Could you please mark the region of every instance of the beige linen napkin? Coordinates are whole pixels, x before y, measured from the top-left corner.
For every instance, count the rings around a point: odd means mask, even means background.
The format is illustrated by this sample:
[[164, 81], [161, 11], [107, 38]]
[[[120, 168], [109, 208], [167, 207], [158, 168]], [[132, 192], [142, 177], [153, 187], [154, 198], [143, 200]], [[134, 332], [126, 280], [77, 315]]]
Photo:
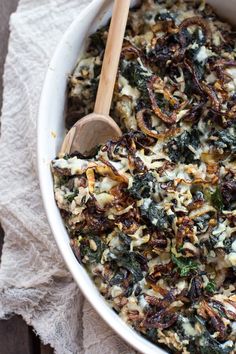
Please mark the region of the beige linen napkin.
[[0, 318], [5, 318], [14, 313], [22, 315], [28, 324], [33, 326], [36, 332], [45, 344], [50, 344], [58, 354], [74, 353], [85, 354], [133, 354], [134, 350], [129, 347], [103, 322], [81, 294], [68, 271], [60, 255], [49, 228], [43, 209], [37, 176], [36, 161], [36, 120], [40, 94], [47, 66], [57, 44], [63, 33], [73, 20], [90, 1], [82, 0], [21, 0], [17, 12], [12, 15], [10, 23], [11, 31], [8, 54], [5, 66], [4, 83], [4, 98], [3, 103], [0, 148], [0, 220], [5, 231], [5, 239], [0, 270]]

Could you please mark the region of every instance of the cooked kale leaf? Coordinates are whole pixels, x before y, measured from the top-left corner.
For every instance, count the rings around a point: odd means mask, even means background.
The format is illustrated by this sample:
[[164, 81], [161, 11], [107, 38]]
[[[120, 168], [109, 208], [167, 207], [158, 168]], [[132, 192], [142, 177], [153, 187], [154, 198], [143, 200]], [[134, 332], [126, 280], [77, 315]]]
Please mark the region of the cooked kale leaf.
[[161, 21], [174, 20], [175, 16], [174, 14], [169, 12], [164, 12], [166, 13], [158, 13], [155, 17], [155, 21]]
[[180, 274], [180, 276], [187, 276], [198, 269], [198, 264], [190, 259], [179, 257], [180, 258], [175, 257], [172, 253], [172, 259], [173, 263], [177, 266], [177, 269]]
[[131, 238], [124, 233], [122, 232], [119, 233], [119, 238], [122, 244], [123, 249], [128, 249], [126, 250], [130, 249]]
[[149, 330], [148, 328], [145, 335], [151, 342], [156, 343], [157, 343], [157, 337], [158, 339], [157, 333], [157, 329], [155, 328], [150, 328]]
[[214, 293], [216, 289], [216, 285], [214, 281], [209, 281], [206, 287], [205, 288], [206, 291], [210, 293]]
[[126, 269], [132, 274], [134, 282], [137, 282], [144, 278], [143, 277], [143, 276], [141, 264], [139, 261], [138, 254], [134, 252], [124, 252], [118, 259], [118, 264], [122, 267]]
[[131, 86], [137, 88], [141, 93], [142, 94], [141, 99], [143, 101], [149, 101], [149, 98], [147, 89], [147, 85], [149, 80], [152, 75], [145, 67], [140, 65], [138, 61], [133, 61], [121, 66], [121, 71], [122, 75], [126, 78]]
[[232, 250], [232, 245], [235, 240], [235, 238], [233, 237], [230, 237], [226, 238], [223, 242], [225, 251], [228, 253], [230, 253]]
[[65, 198], [70, 204], [78, 194], [78, 192], [73, 192], [65, 196]]
[[69, 180], [69, 176], [60, 176], [59, 181], [59, 183], [58, 183], [60, 187], [67, 184]]
[[199, 339], [200, 346], [199, 348], [200, 354], [229, 354], [232, 350], [234, 348], [230, 347], [222, 347], [222, 345], [215, 339], [210, 335], [208, 331], [206, 331], [201, 337], [200, 341]]
[[89, 236], [89, 239], [94, 241], [96, 245], [96, 250], [93, 250], [90, 246], [87, 237], [82, 240], [80, 244], [80, 249], [81, 257], [82, 259], [87, 257], [91, 263], [97, 262], [96, 263], [100, 262], [102, 255], [102, 254], [105, 249], [105, 245], [99, 237], [95, 236]]
[[150, 197], [152, 191], [154, 187], [154, 183], [155, 179], [153, 175], [149, 172], [147, 172], [147, 173], [135, 175], [134, 177], [132, 186], [127, 190], [131, 197], [132, 196], [134, 198], [140, 200], [138, 199], [146, 198]]
[[211, 335], [207, 329], [205, 320], [201, 317], [197, 316], [195, 316], [195, 318], [202, 328], [202, 333], [196, 337], [195, 341], [190, 342], [188, 346], [188, 350], [192, 353], [203, 354], [228, 354], [233, 350], [233, 346], [224, 346], [214, 338]]
[[194, 154], [190, 149], [189, 146], [191, 146], [195, 149], [199, 148], [200, 142], [200, 138], [199, 140], [200, 135], [199, 131], [195, 128], [194, 128], [189, 132], [187, 131], [183, 133], [179, 136], [169, 141], [167, 145], [167, 151], [170, 158], [172, 162], [176, 163], [179, 162], [189, 164], [189, 163], [193, 163], [196, 158]]
[[[232, 127], [227, 129], [215, 132], [212, 136], [213, 138], [212, 145], [217, 148], [222, 149], [225, 151], [230, 151], [228, 152], [235, 153], [236, 151], [236, 128], [234, 127]], [[232, 130], [234, 130], [234, 133], [232, 133]]]
[[110, 279], [110, 284], [111, 286], [115, 285], [120, 284], [127, 278], [127, 273], [128, 273], [126, 269], [120, 268], [115, 274], [111, 280]]
[[148, 207], [145, 207], [145, 205], [141, 206], [141, 215], [148, 219], [151, 223], [153, 225], [159, 229], [160, 230], [165, 230], [168, 228], [169, 224], [169, 220], [167, 215], [166, 214], [166, 213], [162, 207], [158, 206], [158, 204], [154, 202], [151, 202]]
[[90, 38], [89, 51], [95, 51], [97, 55], [98, 54], [101, 53], [105, 48], [105, 42], [104, 35], [105, 27], [102, 28], [91, 35]]
[[219, 211], [221, 211], [224, 207], [224, 205], [222, 195], [219, 187], [218, 186], [213, 194], [211, 194], [211, 202], [214, 207]]

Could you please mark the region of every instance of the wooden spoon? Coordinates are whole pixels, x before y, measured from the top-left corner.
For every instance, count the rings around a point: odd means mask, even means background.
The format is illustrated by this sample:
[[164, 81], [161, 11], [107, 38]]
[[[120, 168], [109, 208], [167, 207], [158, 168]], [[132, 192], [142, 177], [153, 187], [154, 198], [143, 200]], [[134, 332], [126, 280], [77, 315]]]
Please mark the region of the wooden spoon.
[[121, 136], [122, 134], [121, 130], [115, 122], [109, 115], [114, 88], [124, 36], [129, 10], [131, 0], [115, 0], [111, 22], [103, 62], [99, 85], [95, 105], [94, 112], [76, 122], [74, 126], [70, 129], [65, 138], [61, 148], [60, 155], [69, 154], [77, 151], [84, 155], [88, 155], [95, 147], [108, 141], [109, 139]]

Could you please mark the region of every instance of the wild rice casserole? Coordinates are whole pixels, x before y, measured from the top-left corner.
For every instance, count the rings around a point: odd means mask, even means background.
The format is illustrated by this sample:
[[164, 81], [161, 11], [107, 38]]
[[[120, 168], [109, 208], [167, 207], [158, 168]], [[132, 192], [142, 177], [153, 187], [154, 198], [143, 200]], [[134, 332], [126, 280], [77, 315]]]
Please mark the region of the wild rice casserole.
[[[146, 0], [130, 13], [113, 100], [111, 115], [122, 127], [124, 134], [119, 141], [111, 141], [99, 148], [95, 155], [87, 159], [79, 154], [57, 158], [51, 163], [54, 179], [55, 197], [71, 239], [72, 247], [78, 259], [87, 269], [101, 293], [113, 309], [130, 325], [151, 341], [164, 346], [172, 353], [223, 354], [236, 352], [236, 151], [236, 36], [229, 25], [220, 21], [210, 7], [201, 2], [167, 1]], [[104, 27], [90, 37], [87, 52], [79, 62], [69, 80], [68, 97], [67, 128], [71, 127], [75, 121], [93, 110], [108, 27]]]

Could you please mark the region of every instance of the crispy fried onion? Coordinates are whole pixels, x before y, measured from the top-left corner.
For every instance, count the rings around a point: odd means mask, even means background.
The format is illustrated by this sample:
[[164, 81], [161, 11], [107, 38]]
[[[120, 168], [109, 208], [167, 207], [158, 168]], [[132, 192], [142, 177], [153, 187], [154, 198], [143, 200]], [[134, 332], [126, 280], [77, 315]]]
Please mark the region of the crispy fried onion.
[[229, 270], [225, 268], [222, 267], [220, 271], [216, 273], [216, 276], [214, 280], [215, 280], [216, 288], [218, 289], [223, 285], [226, 278]]
[[162, 309], [154, 314], [153, 314], [146, 317], [145, 321], [143, 321], [143, 323], [144, 327], [149, 328], [165, 329], [168, 328], [174, 324], [178, 319], [178, 314], [173, 311], [175, 310], [173, 310]]
[[163, 139], [174, 136], [179, 133], [180, 129], [179, 128], [175, 128], [167, 129], [166, 131], [160, 132], [160, 133], [148, 127], [146, 122], [145, 121], [145, 114], [152, 112], [148, 109], [143, 109], [139, 111], [138, 111], [136, 115], [137, 123], [138, 126], [143, 133], [150, 137], [157, 139]]
[[123, 210], [127, 208], [127, 205], [132, 205], [133, 208], [132, 198], [126, 193], [126, 184], [124, 183], [120, 184], [117, 185], [112, 188], [111, 187], [110, 193], [114, 198], [114, 200], [112, 204], [116, 209], [118, 211], [125, 211]]
[[138, 58], [142, 57], [142, 53], [140, 49], [135, 46], [128, 41], [123, 45], [123, 47], [121, 53], [121, 57], [128, 59], [131, 59]]
[[148, 169], [147, 168], [141, 159], [137, 156], [132, 155], [128, 155], [129, 165], [129, 166], [131, 170], [135, 170], [139, 173], [142, 173], [147, 172]]
[[[79, 223], [78, 225], [74, 226], [81, 232], [87, 233], [92, 232], [99, 234], [106, 232], [109, 232], [114, 226], [113, 227], [113, 222], [106, 217], [103, 210], [99, 210], [97, 205], [93, 204], [95, 205], [88, 205], [86, 209], [84, 210], [83, 214], [85, 219], [85, 223]], [[94, 203], [93, 200], [92, 203]]]
[[156, 306], [159, 310], [162, 309], [167, 308], [172, 303], [176, 300], [176, 295], [178, 294], [174, 294], [174, 290], [172, 288], [172, 290], [168, 292], [166, 296], [162, 299], [161, 300], [158, 298], [154, 296], [146, 296], [145, 298], [148, 303], [153, 306]]
[[170, 262], [166, 264], [160, 264], [155, 266], [153, 272], [147, 276], [147, 280], [151, 282], [155, 283], [161, 278], [167, 275], [171, 274], [171, 273], [173, 269], [173, 264], [174, 263]]
[[231, 75], [224, 70], [227, 68], [229, 68], [236, 67], [236, 61], [232, 60], [219, 59], [219, 60], [209, 64], [211, 69], [215, 71], [222, 84], [224, 84], [232, 79]]
[[156, 297], [152, 296], [146, 296], [145, 298], [148, 303], [155, 308], [155, 314], [151, 311], [147, 316], [144, 322], [144, 326], [148, 328], [153, 328], [164, 329], [169, 327], [175, 323], [178, 319], [178, 315], [175, 311], [175, 306], [172, 306], [175, 302], [179, 300], [183, 302], [187, 302], [184, 295], [184, 291], [179, 294], [174, 292], [176, 290], [170, 290], [161, 300]]
[[229, 299], [225, 301], [227, 304], [226, 308], [225, 309], [226, 315], [227, 313], [228, 318], [235, 320], [236, 320], [236, 303], [235, 296], [232, 296], [232, 299]]
[[221, 313], [225, 313], [224, 314], [228, 319], [236, 321], [236, 303], [233, 298], [236, 295], [234, 295], [229, 298], [225, 298], [219, 299], [217, 294], [213, 300], [212, 298], [212, 302], [216, 308], [220, 309]]
[[106, 151], [108, 156], [109, 160], [115, 161], [119, 161], [122, 157], [126, 158], [127, 156], [127, 151], [129, 156], [130, 155], [134, 156], [137, 149], [142, 149], [146, 151], [151, 152], [151, 151], [148, 146], [152, 146], [155, 142], [155, 140], [151, 137], [141, 131], [133, 131], [127, 134], [123, 134], [122, 138], [118, 141], [108, 141], [104, 147], [103, 146], [102, 151]]
[[188, 59], [185, 59], [184, 62], [185, 67], [187, 68], [192, 75], [193, 77], [193, 79], [200, 92], [201, 92], [203, 96], [207, 95], [212, 105], [213, 110], [218, 111], [216, 112], [220, 111], [221, 107], [221, 105], [217, 96], [215, 92], [212, 87], [204, 83], [203, 80], [201, 83], [199, 80], [192, 64]]
[[159, 137], [159, 133], [157, 131], [149, 129], [145, 121], [144, 116], [148, 111], [147, 109], [143, 109], [139, 111], [136, 116], [137, 120], [138, 127], [140, 128], [143, 133], [151, 137], [158, 139]]
[[[158, 231], [154, 231], [151, 236], [150, 243], [149, 241], [151, 247], [156, 248], [163, 249], [167, 247], [168, 243], [167, 236], [164, 232]], [[171, 261], [169, 264], [172, 265]], [[163, 266], [166, 267], [166, 266], [167, 265]], [[168, 271], [169, 273], [169, 270]]]
[[[89, 163], [88, 168], [93, 170], [97, 173], [102, 176], [107, 176], [114, 180], [119, 182], [122, 183], [128, 183], [128, 177], [123, 174], [122, 174], [116, 170], [114, 166], [110, 163], [108, 161], [102, 160], [103, 164], [98, 164], [94, 162]], [[87, 174], [88, 181], [90, 177], [90, 181], [92, 184], [92, 175], [90, 171], [88, 176]]]
[[193, 244], [195, 240], [194, 235], [194, 224], [192, 220], [190, 218], [186, 217], [180, 217], [178, 220], [177, 224], [178, 226], [176, 237], [176, 246], [179, 247], [183, 244], [185, 238], [190, 239], [190, 240]]
[[90, 193], [93, 193], [94, 192], [95, 182], [95, 174], [93, 169], [92, 168], [88, 168], [86, 171], [86, 175], [88, 182], [88, 188]]
[[211, 101], [212, 107], [215, 111], [220, 111], [221, 107], [221, 105], [217, 96], [216, 93], [211, 86], [206, 84], [203, 82], [202, 81], [200, 85], [202, 90], [208, 96], [210, 101]]
[[203, 317], [206, 320], [210, 320], [211, 325], [214, 330], [219, 333], [218, 335], [221, 340], [225, 339], [227, 335], [227, 328], [222, 318], [217, 311], [218, 310], [213, 309], [205, 300], [201, 302], [201, 303], [198, 310], [199, 315]]
[[160, 20], [155, 23], [152, 27], [152, 31], [155, 33], [158, 33], [163, 32], [173, 34], [178, 33], [178, 28], [175, 24], [174, 20], [173, 19], [170, 19], [166, 20]]
[[211, 42], [212, 36], [212, 34], [209, 26], [206, 20], [199, 16], [193, 16], [195, 17], [188, 18], [182, 21], [182, 22], [179, 26], [180, 42], [183, 48], [184, 47], [185, 47], [187, 43], [185, 34], [184, 33], [184, 29], [185, 29], [191, 26], [196, 26], [201, 27], [205, 35], [206, 39], [207, 42]]
[[199, 276], [197, 275], [192, 278], [190, 286], [188, 293], [188, 297], [190, 298], [192, 302], [196, 301], [200, 296], [201, 298], [202, 292], [202, 278]]
[[[180, 104], [173, 96], [167, 87], [165, 87], [163, 80], [156, 76], [153, 76], [150, 80], [148, 84], [148, 91], [153, 111], [161, 120], [168, 124], [172, 124], [176, 123], [177, 117], [177, 113], [183, 109], [187, 105], [187, 101], [184, 101]], [[158, 104], [155, 96], [155, 92], [163, 94], [165, 100], [172, 106], [174, 110], [170, 115], [163, 113]]]

